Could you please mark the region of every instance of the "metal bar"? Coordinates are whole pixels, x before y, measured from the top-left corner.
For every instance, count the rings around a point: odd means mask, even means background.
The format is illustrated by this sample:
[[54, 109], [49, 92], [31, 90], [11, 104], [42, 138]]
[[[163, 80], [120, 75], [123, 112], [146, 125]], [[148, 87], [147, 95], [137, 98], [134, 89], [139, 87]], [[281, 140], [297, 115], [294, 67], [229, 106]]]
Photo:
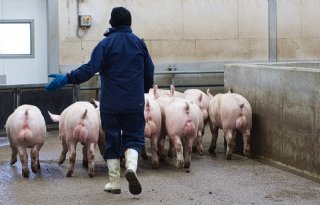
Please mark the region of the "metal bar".
[[80, 90], [100, 90], [100, 87], [81, 87], [80, 85]]
[[[192, 87], [222, 87], [225, 85], [223, 84], [204, 84], [202, 85], [173, 85], [177, 88], [178, 87], [182, 88], [185, 87], [187, 88]], [[160, 85], [160, 86], [158, 85], [159, 88], [168, 88], [168, 86], [164, 86]]]
[[225, 72], [223, 71], [159, 71], [154, 73], [155, 75], [168, 74], [222, 74]]
[[277, 0], [269, 0], [268, 3], [268, 37], [269, 49], [269, 62], [276, 62], [277, 60]]

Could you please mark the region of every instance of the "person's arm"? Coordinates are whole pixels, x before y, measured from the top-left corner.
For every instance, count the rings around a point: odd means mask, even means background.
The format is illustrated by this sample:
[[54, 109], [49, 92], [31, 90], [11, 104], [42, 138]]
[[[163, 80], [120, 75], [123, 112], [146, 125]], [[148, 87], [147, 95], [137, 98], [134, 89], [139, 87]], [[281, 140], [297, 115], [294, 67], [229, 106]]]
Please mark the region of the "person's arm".
[[105, 55], [104, 54], [104, 49], [101, 43], [99, 43], [94, 49], [91, 55], [91, 57], [90, 61], [86, 64], [81, 65], [80, 67], [74, 70], [67, 74], [68, 82], [68, 83], [75, 84], [79, 84], [87, 81], [96, 73], [100, 71], [104, 62]]
[[71, 71], [71, 72], [64, 75], [65, 74], [52, 74], [47, 77], [55, 78], [44, 88], [48, 91], [55, 91], [59, 90], [67, 84], [79, 84], [88, 80], [97, 72], [100, 71], [104, 62], [104, 50], [103, 46], [100, 42], [94, 49], [91, 55], [91, 59], [90, 60], [87, 64], [84, 64], [75, 70]]

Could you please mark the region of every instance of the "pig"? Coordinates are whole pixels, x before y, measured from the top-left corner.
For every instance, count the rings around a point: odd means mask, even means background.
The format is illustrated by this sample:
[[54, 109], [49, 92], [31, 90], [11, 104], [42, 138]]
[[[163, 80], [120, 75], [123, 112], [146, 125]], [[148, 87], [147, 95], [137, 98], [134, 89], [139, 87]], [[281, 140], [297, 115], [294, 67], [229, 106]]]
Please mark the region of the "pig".
[[188, 89], [184, 91], [184, 97], [185, 99], [193, 102], [198, 105], [201, 110], [203, 114], [204, 123], [204, 127], [206, 125], [209, 119], [209, 117], [208, 113], [209, 107], [210, 97], [202, 91], [198, 89]]
[[67, 151], [70, 151], [69, 163], [66, 176], [71, 177], [73, 173], [74, 169], [74, 165], [76, 158], [76, 146], [79, 141], [83, 146], [82, 152], [83, 154], [83, 165], [88, 167], [88, 173], [89, 177], [94, 177], [94, 165], [95, 149], [99, 139], [99, 131], [100, 125], [98, 112], [92, 104], [88, 102], [80, 101], [72, 104], [68, 107], [59, 115], [52, 114], [49, 112], [51, 119], [55, 122], [59, 122], [59, 136], [62, 141], [62, 151], [59, 159], [58, 164], [62, 164], [65, 160]]
[[[194, 141], [193, 150], [197, 151], [200, 156], [204, 155], [203, 154], [203, 150], [202, 139], [204, 132], [205, 124], [208, 119], [208, 115], [207, 108], [206, 110], [202, 105], [209, 102], [204, 102], [204, 100], [202, 100], [203, 94], [202, 91], [195, 89], [191, 89], [187, 92], [183, 93], [176, 91], [174, 86], [172, 85], [171, 84], [170, 96], [174, 96], [185, 99], [191, 103], [192, 109], [195, 109], [198, 114], [199, 121], [197, 130], [197, 136], [195, 140]], [[209, 97], [205, 100], [209, 101]], [[207, 95], [204, 95], [205, 96], [207, 97]]]
[[102, 127], [102, 125], [100, 115], [100, 102], [95, 100], [93, 100], [94, 104], [97, 106], [96, 109], [97, 112], [99, 117], [99, 134], [98, 145], [101, 156], [104, 156], [105, 150], [105, 133]]
[[162, 122], [166, 123], [165, 124], [165, 133], [168, 135], [170, 143], [169, 152], [169, 156], [172, 156], [173, 148], [175, 149], [177, 158], [177, 166], [181, 168], [185, 168], [188, 173], [190, 170], [191, 159], [192, 149], [192, 145], [197, 135], [199, 121], [199, 117], [197, 112], [194, 108], [192, 104], [184, 99], [178, 98], [176, 97], [160, 96], [157, 100], [161, 109], [162, 114], [163, 118]]
[[191, 109], [193, 109], [197, 112], [199, 121], [198, 124], [197, 135], [195, 140], [194, 141], [195, 150], [196, 150], [201, 157], [203, 154], [203, 149], [202, 140], [204, 132], [204, 118], [203, 113], [199, 106], [193, 102], [190, 101], [190, 105], [194, 108]]
[[[161, 133], [161, 112], [160, 108], [158, 104], [155, 100], [152, 95], [148, 94], [145, 94], [145, 105], [144, 110], [145, 122], [145, 126], [144, 133], [145, 137], [150, 139], [151, 144], [152, 158], [152, 166], [154, 169], [159, 168], [159, 159], [158, 155], [159, 153], [161, 159], [164, 159], [164, 137], [160, 139]], [[143, 150], [142, 148], [142, 157], [147, 160], [147, 156], [145, 148], [145, 146]]]
[[218, 135], [218, 129], [223, 129], [225, 139], [227, 143], [226, 156], [228, 160], [231, 160], [232, 154], [235, 144], [236, 132], [239, 131], [242, 135], [244, 144], [243, 149], [244, 156], [248, 156], [250, 152], [250, 135], [252, 124], [252, 111], [251, 107], [249, 103], [244, 97], [239, 94], [233, 93], [230, 90], [228, 93], [222, 94], [220, 93], [214, 96], [212, 96], [208, 89], [208, 93], [212, 98], [209, 104], [209, 111], [210, 127], [212, 135], [212, 141], [209, 150], [210, 153], [214, 153], [216, 147], [216, 143]]
[[18, 153], [22, 166], [22, 177], [29, 177], [28, 160], [28, 155], [25, 148], [31, 148], [30, 154], [31, 156], [31, 168], [33, 173], [37, 173], [40, 168], [39, 152], [44, 143], [46, 135], [46, 126], [44, 118], [40, 110], [35, 106], [26, 104], [18, 107], [8, 118], [5, 125], [6, 133], [8, 137], [12, 151], [12, 153], [10, 165], [16, 164], [17, 158]]

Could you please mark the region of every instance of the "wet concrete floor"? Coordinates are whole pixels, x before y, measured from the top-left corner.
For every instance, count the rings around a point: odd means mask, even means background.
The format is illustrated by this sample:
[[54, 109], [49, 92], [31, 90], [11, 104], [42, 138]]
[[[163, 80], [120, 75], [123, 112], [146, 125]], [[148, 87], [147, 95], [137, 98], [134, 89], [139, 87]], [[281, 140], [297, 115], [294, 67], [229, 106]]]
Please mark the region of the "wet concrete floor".
[[234, 155], [231, 161], [226, 160], [223, 151], [223, 140], [219, 135], [217, 154], [213, 156], [207, 152], [210, 143], [209, 130], [207, 130], [204, 139], [205, 154], [201, 157], [193, 153], [190, 174], [175, 167], [175, 160], [168, 160], [161, 162], [159, 170], [151, 169], [151, 160], [144, 160], [140, 159], [139, 164], [138, 174], [143, 190], [142, 194], [135, 196], [129, 193], [123, 170], [121, 176], [122, 193], [118, 195], [109, 194], [102, 190], [107, 181], [107, 172], [106, 165], [98, 151], [96, 152], [95, 167], [95, 175], [92, 179], [88, 177], [86, 169], [82, 167], [82, 161], [81, 145], [77, 146], [77, 159], [73, 176], [66, 179], [67, 159], [62, 165], [58, 165], [57, 161], [61, 151], [61, 143], [57, 136], [57, 131], [52, 131], [47, 134], [46, 141], [40, 152], [41, 171], [37, 174], [30, 173], [29, 178], [22, 178], [21, 173], [21, 165], [19, 160], [15, 165], [10, 166], [11, 149], [3, 138], [0, 142], [0, 204], [119, 204], [196, 204], [314, 204], [320, 204], [320, 184], [310, 180], [257, 161], [249, 158], [245, 158], [239, 155]]

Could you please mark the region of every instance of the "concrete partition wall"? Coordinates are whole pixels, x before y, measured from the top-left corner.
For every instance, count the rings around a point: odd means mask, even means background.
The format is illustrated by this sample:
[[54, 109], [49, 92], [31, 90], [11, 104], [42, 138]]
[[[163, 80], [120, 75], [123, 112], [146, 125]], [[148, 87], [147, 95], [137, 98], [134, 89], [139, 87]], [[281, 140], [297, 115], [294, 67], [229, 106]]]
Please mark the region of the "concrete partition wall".
[[319, 62], [310, 65], [299, 63], [298, 65], [304, 65], [304, 67], [289, 67], [283, 64], [263, 65], [241, 64], [225, 65], [225, 89], [230, 88], [247, 98], [251, 105], [253, 110], [253, 126], [251, 136], [251, 150], [253, 154], [306, 175], [320, 180], [320, 77]]

